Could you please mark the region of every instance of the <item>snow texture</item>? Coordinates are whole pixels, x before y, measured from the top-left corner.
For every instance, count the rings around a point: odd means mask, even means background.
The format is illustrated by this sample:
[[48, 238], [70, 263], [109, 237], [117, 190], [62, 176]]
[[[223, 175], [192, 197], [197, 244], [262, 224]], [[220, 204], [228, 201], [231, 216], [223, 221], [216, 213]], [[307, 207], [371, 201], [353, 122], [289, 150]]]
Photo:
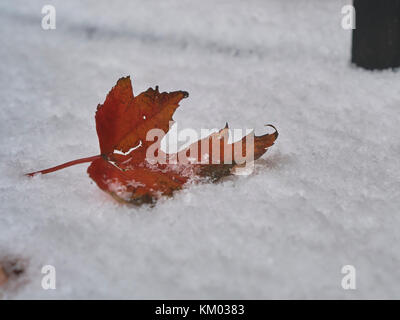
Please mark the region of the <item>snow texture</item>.
[[[393, 71], [369, 72], [350, 65], [351, 32], [341, 28], [341, 7], [350, 2], [337, 0], [201, 1], [27, 1], [1, 0], [0, 5], [0, 147], [0, 258], [17, 257], [26, 261], [26, 270], [17, 286], [0, 290], [1, 297], [6, 299], [103, 298], [227, 298], [345, 298], [399, 298], [400, 294], [400, 193], [400, 73]], [[254, 175], [229, 177], [219, 184], [194, 185], [170, 199], [164, 199], [154, 207], [131, 208], [119, 204], [95, 185], [86, 174], [87, 163], [50, 174], [27, 179], [22, 174], [78, 158], [99, 154], [93, 113], [119, 77], [131, 75], [135, 94], [159, 84], [161, 91], [187, 90], [191, 96], [182, 102], [174, 117], [180, 128], [222, 128], [227, 120], [232, 128], [256, 128], [258, 134], [265, 131], [264, 124], [273, 123], [281, 133], [276, 144], [257, 162]], [[348, 264], [355, 266], [357, 273], [357, 290], [343, 290], [341, 268]], [[56, 7], [56, 30], [41, 29], [42, 7], [47, 3]], [[42, 290], [42, 265], [54, 265], [57, 273], [56, 290]]]

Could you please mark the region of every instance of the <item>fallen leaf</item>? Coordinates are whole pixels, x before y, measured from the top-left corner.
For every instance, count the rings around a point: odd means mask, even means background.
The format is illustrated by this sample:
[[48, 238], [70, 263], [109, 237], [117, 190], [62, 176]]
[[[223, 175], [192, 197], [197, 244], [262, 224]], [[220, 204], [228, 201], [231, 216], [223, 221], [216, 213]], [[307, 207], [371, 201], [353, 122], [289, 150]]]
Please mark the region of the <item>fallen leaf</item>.
[[0, 287], [5, 288], [11, 291], [23, 285], [24, 281], [23, 277], [22, 277], [25, 272], [28, 263], [26, 259], [23, 259], [19, 257], [7, 256], [0, 256]]
[[4, 269], [0, 263], [0, 286], [6, 283], [8, 279], [8, 278], [4, 270]]
[[[229, 132], [228, 124], [222, 129], [174, 154], [165, 154], [160, 147], [161, 138], [168, 132], [173, 115], [178, 107], [181, 100], [188, 97], [188, 93], [184, 91], [166, 92], [160, 93], [158, 87], [149, 89], [135, 97], [133, 93], [131, 82], [129, 76], [120, 79], [108, 94], [103, 104], [98, 105], [95, 117], [97, 134], [99, 139], [100, 155], [79, 159], [51, 168], [27, 174], [31, 176], [39, 173], [46, 174], [78, 163], [91, 162], [87, 172], [100, 188], [110, 194], [119, 201], [136, 204], [153, 203], [161, 196], [171, 196], [177, 190], [181, 189], [189, 181], [195, 181], [206, 178], [214, 182], [225, 176], [231, 174], [233, 168], [237, 168], [261, 157], [274, 142], [278, 136], [277, 130], [271, 125], [276, 131], [272, 134], [267, 134], [260, 136], [255, 136], [254, 131], [233, 144], [228, 144]], [[147, 140], [147, 136], [150, 130], [158, 130], [163, 133], [154, 141]]]

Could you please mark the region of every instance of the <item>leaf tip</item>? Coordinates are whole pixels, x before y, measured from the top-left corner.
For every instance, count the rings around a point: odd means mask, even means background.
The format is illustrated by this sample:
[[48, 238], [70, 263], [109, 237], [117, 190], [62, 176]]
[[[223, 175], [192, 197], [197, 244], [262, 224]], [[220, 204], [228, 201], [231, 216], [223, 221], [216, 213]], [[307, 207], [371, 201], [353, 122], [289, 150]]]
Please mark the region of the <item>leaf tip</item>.
[[273, 134], [275, 138], [276, 140], [279, 134], [278, 131], [274, 125], [270, 124], [267, 124], [264, 126], [268, 127], [272, 127], [275, 131]]

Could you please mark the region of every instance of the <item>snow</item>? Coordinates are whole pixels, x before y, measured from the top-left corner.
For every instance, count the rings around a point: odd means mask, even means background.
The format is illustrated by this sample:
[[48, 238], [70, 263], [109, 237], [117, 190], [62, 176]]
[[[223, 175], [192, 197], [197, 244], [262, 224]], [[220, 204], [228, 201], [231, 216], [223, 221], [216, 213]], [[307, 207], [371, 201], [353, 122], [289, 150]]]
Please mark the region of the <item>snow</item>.
[[[26, 1], [4, 0], [0, 2], [0, 122], [0, 257], [19, 257], [28, 263], [20, 284], [8, 289], [0, 289], [0, 296], [7, 299], [102, 298], [222, 298], [226, 299], [255, 298], [394, 298], [400, 295], [400, 233], [400, 128], [400, 73], [391, 71], [369, 72], [349, 65], [351, 32], [341, 28], [341, 7], [350, 2], [337, 0], [201, 1]], [[119, 77], [131, 75], [135, 94], [159, 84], [161, 91], [185, 90], [190, 93], [174, 116], [180, 128], [222, 128], [227, 120], [231, 128], [257, 128], [256, 133], [264, 132], [266, 123], [275, 124], [280, 134], [277, 143], [258, 161], [253, 175], [229, 177], [219, 184], [194, 185], [170, 199], [163, 199], [154, 207], [124, 207], [99, 189], [86, 174], [87, 163], [30, 179], [22, 174], [78, 158], [99, 154], [94, 118], [96, 108]], [[53, 4], [57, 11], [56, 30], [41, 30], [41, 7], [46, 4]], [[349, 263], [357, 270], [357, 290], [343, 290], [341, 268]], [[42, 265], [56, 266], [57, 290], [42, 290]]]

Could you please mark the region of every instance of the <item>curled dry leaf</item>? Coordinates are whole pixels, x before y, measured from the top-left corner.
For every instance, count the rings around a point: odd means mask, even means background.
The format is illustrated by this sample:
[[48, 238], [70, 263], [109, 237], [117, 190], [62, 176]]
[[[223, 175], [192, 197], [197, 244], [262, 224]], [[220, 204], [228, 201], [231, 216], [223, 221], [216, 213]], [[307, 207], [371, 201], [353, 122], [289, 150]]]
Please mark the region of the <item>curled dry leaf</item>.
[[[235, 166], [245, 164], [262, 156], [278, 137], [276, 128], [274, 133], [260, 136], [255, 136], [253, 132], [232, 144], [228, 144], [229, 130], [227, 123], [224, 128], [174, 154], [166, 154], [160, 149], [161, 138], [168, 132], [173, 115], [178, 107], [181, 100], [188, 97], [188, 93], [184, 91], [166, 92], [160, 93], [158, 87], [150, 89], [134, 97], [131, 82], [129, 76], [120, 79], [108, 94], [103, 104], [98, 105], [95, 117], [97, 134], [99, 139], [100, 155], [76, 160], [48, 169], [27, 174], [31, 176], [40, 173], [44, 174], [83, 162], [91, 162], [87, 172], [100, 188], [110, 194], [119, 201], [136, 204], [153, 203], [161, 196], [171, 196], [173, 192], [180, 189], [190, 180], [198, 180], [202, 178], [209, 178], [212, 182], [230, 174]], [[152, 140], [148, 138], [148, 134], [152, 129], [162, 133]]]

